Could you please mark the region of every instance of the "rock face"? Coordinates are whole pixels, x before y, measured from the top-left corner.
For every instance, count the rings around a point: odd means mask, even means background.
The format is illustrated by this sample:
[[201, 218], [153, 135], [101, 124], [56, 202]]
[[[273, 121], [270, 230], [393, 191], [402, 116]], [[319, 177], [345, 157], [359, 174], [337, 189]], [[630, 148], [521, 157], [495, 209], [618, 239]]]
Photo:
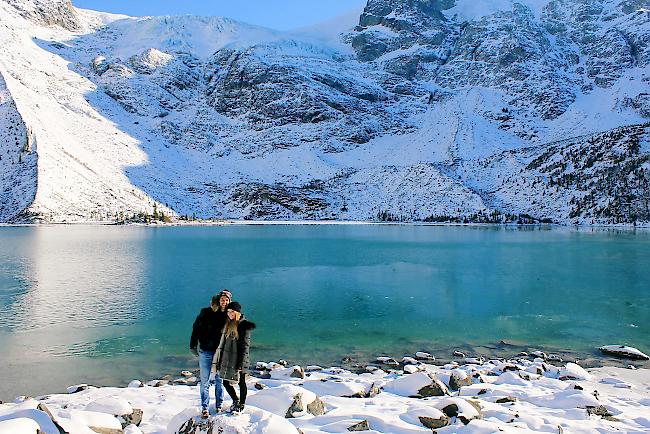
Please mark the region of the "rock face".
[[37, 23], [49, 26], [58, 26], [71, 31], [79, 31], [82, 27], [81, 22], [76, 10], [72, 5], [71, 0], [7, 0], [8, 4], [12, 6], [24, 17]]
[[24, 211], [34, 199], [36, 192], [37, 164], [36, 141], [27, 128], [6, 84], [4, 77], [0, 72], [0, 221], [9, 222], [29, 217]]
[[[650, 120], [650, 27], [645, 0], [563, 0], [504, 2], [453, 0], [369, 0], [361, 16], [341, 38], [332, 39], [271, 31], [222, 18], [156, 17], [112, 21], [76, 11], [67, 0], [9, 0], [0, 4], [4, 25], [0, 30], [1, 64], [6, 83], [0, 87], [0, 170], [0, 222], [135, 219], [137, 214], [164, 209], [165, 215], [247, 219], [328, 219], [439, 222], [649, 224]], [[102, 143], [107, 152], [97, 153], [95, 143]]]

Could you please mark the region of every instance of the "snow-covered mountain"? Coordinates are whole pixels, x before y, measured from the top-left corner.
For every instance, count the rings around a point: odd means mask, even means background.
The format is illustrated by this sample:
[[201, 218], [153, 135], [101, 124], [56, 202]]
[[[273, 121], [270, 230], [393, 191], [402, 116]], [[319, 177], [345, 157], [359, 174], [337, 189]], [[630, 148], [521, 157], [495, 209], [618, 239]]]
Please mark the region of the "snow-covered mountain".
[[565, 223], [649, 223], [650, 219], [650, 8], [645, 0], [370, 0], [361, 14], [290, 32], [279, 32], [218, 17], [128, 17], [75, 9], [68, 0], [0, 0], [0, 222], [109, 220], [162, 210], [167, 215], [227, 218], [466, 221], [551, 221]]

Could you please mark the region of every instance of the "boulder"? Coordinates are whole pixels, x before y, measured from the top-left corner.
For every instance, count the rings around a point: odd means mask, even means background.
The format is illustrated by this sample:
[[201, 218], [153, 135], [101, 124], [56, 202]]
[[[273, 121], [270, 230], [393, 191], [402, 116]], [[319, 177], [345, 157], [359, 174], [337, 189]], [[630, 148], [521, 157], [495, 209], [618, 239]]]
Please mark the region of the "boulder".
[[139, 426], [142, 420], [143, 412], [141, 409], [134, 409], [129, 402], [121, 398], [113, 397], [106, 397], [93, 401], [86, 406], [86, 410], [90, 411], [110, 414], [115, 416], [120, 421], [122, 428], [124, 428], [129, 425], [134, 425]]
[[128, 385], [127, 387], [132, 388], [137, 388], [144, 387], [144, 383], [142, 381], [138, 380], [132, 380]]
[[90, 386], [87, 384], [77, 384], [79, 385], [70, 386], [67, 388], [67, 392], [70, 394], [72, 394], [80, 392], [89, 388]]
[[464, 371], [460, 369], [454, 369], [451, 374], [449, 381], [449, 387], [454, 390], [460, 390], [460, 388], [464, 386], [468, 386], [472, 385], [472, 377]]
[[365, 397], [370, 398], [372, 398], [376, 396], [381, 392], [381, 388], [374, 383], [373, 383], [367, 392]]
[[320, 366], [316, 365], [309, 365], [304, 368], [305, 372], [316, 372], [321, 371], [324, 369]]
[[305, 372], [301, 366], [294, 366], [290, 375], [289, 374], [290, 377], [304, 379], [305, 377]]
[[480, 406], [477, 402], [455, 397], [448, 397], [435, 402], [433, 406], [442, 411], [449, 418], [455, 417], [466, 425], [472, 420], [482, 418], [482, 414]]
[[507, 396], [505, 397], [497, 398], [495, 402], [500, 404], [503, 403], [512, 403], [517, 401], [517, 398], [512, 396]]
[[9, 434], [12, 433], [31, 434], [29, 433], [37, 434], [41, 432], [39, 429], [39, 424], [33, 420], [29, 418], [19, 417], [20, 418], [9, 419], [0, 421], [0, 433], [5, 433]]
[[70, 410], [70, 419], [73, 423], [86, 426], [97, 433], [104, 434], [123, 434], [122, 424], [114, 415], [102, 412], [85, 410]]
[[602, 405], [597, 406], [586, 406], [586, 411], [589, 416], [599, 416], [606, 420], [614, 422], [620, 422], [606, 407]]
[[325, 410], [324, 405], [315, 393], [301, 387], [289, 384], [285, 384], [280, 386], [261, 390], [254, 395], [248, 398], [247, 404], [286, 418], [298, 417], [305, 414], [320, 415], [324, 414]]
[[287, 368], [288, 367], [281, 367], [275, 368], [270, 372], [271, 378], [276, 379], [285, 379], [292, 378], [305, 379], [305, 372], [301, 366], [296, 366], [291, 367]]
[[302, 387], [314, 393], [318, 396], [332, 396], [356, 398], [364, 398], [366, 395], [367, 384], [361, 382], [349, 380], [344, 381], [342, 380], [335, 379], [333, 380], [311, 380], [305, 381], [302, 385]]
[[438, 379], [424, 372], [416, 373], [399, 377], [385, 385], [384, 390], [391, 393], [402, 396], [422, 398], [434, 396], [444, 396], [449, 394], [447, 386]]
[[578, 365], [570, 362], [564, 367], [560, 369], [559, 376], [559, 380], [588, 380], [592, 379], [592, 375], [588, 373], [585, 369]]
[[133, 412], [133, 408], [129, 402], [121, 398], [113, 397], [106, 397], [91, 402], [85, 406], [85, 410], [92, 412], [107, 413], [113, 415], [121, 415], [130, 414]]
[[404, 365], [403, 371], [408, 374], [411, 374], [417, 372], [421, 370], [417, 365], [406, 365], [405, 367]]
[[392, 366], [398, 366], [399, 364], [396, 360], [390, 357], [382, 356], [381, 357], [377, 357], [377, 362], [378, 362], [385, 365]]
[[420, 351], [419, 351], [415, 353], [415, 358], [419, 360], [423, 360], [434, 361], [435, 359], [435, 357], [429, 353]]
[[424, 416], [420, 416], [419, 419], [423, 426], [427, 427], [425, 428], [436, 429], [441, 428], [447, 425], [449, 421], [449, 417], [443, 414], [439, 418], [435, 418]]
[[636, 348], [622, 345], [607, 345], [599, 348], [600, 351], [606, 354], [615, 356], [616, 357], [631, 359], [636, 360], [650, 360], [650, 356], [647, 355]]
[[[23, 402], [8, 406], [8, 408], [0, 408], [0, 420], [28, 419], [34, 422], [40, 433], [52, 434], [57, 433], [66, 433], [66, 430], [61, 427], [54, 419], [51, 413], [44, 405], [33, 399], [28, 399]], [[18, 430], [14, 431], [9, 428], [15, 425], [9, 424], [0, 429], [0, 433], [5, 434], [37, 432], [30, 429], [25, 422], [15, 423], [16, 427], [24, 425], [25, 431]]]
[[547, 360], [548, 358], [547, 354], [541, 351], [534, 351], [530, 353], [533, 356], [540, 359]]
[[116, 416], [121, 423], [124, 429], [129, 425], [139, 426], [142, 421], [143, 415], [143, 410], [141, 409], [134, 408], [132, 413], [128, 414], [120, 415]]

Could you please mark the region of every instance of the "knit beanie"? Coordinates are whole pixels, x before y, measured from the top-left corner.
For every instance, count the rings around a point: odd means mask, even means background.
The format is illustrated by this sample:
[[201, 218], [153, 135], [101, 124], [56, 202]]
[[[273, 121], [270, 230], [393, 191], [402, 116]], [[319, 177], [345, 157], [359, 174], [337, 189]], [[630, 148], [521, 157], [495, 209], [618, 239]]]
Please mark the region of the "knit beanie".
[[233, 301], [226, 306], [226, 310], [231, 310], [242, 313], [241, 312], [241, 306], [239, 302]]

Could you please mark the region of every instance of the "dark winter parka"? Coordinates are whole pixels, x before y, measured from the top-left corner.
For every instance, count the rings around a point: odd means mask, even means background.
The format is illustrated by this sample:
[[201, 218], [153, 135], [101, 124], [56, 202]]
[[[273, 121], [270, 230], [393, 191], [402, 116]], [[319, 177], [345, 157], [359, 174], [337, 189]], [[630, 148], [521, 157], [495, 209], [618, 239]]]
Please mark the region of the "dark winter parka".
[[227, 316], [225, 311], [218, 310], [215, 313], [210, 306], [202, 309], [194, 322], [192, 332], [190, 343], [190, 348], [196, 348], [198, 343], [202, 351], [214, 352], [219, 344], [221, 336], [221, 332], [227, 320]]
[[223, 380], [239, 382], [239, 373], [246, 374], [249, 366], [249, 353], [251, 337], [251, 331], [256, 327], [255, 323], [246, 320], [242, 317], [237, 328], [239, 337], [236, 339], [231, 336], [221, 335], [221, 339], [213, 360], [213, 366]]

